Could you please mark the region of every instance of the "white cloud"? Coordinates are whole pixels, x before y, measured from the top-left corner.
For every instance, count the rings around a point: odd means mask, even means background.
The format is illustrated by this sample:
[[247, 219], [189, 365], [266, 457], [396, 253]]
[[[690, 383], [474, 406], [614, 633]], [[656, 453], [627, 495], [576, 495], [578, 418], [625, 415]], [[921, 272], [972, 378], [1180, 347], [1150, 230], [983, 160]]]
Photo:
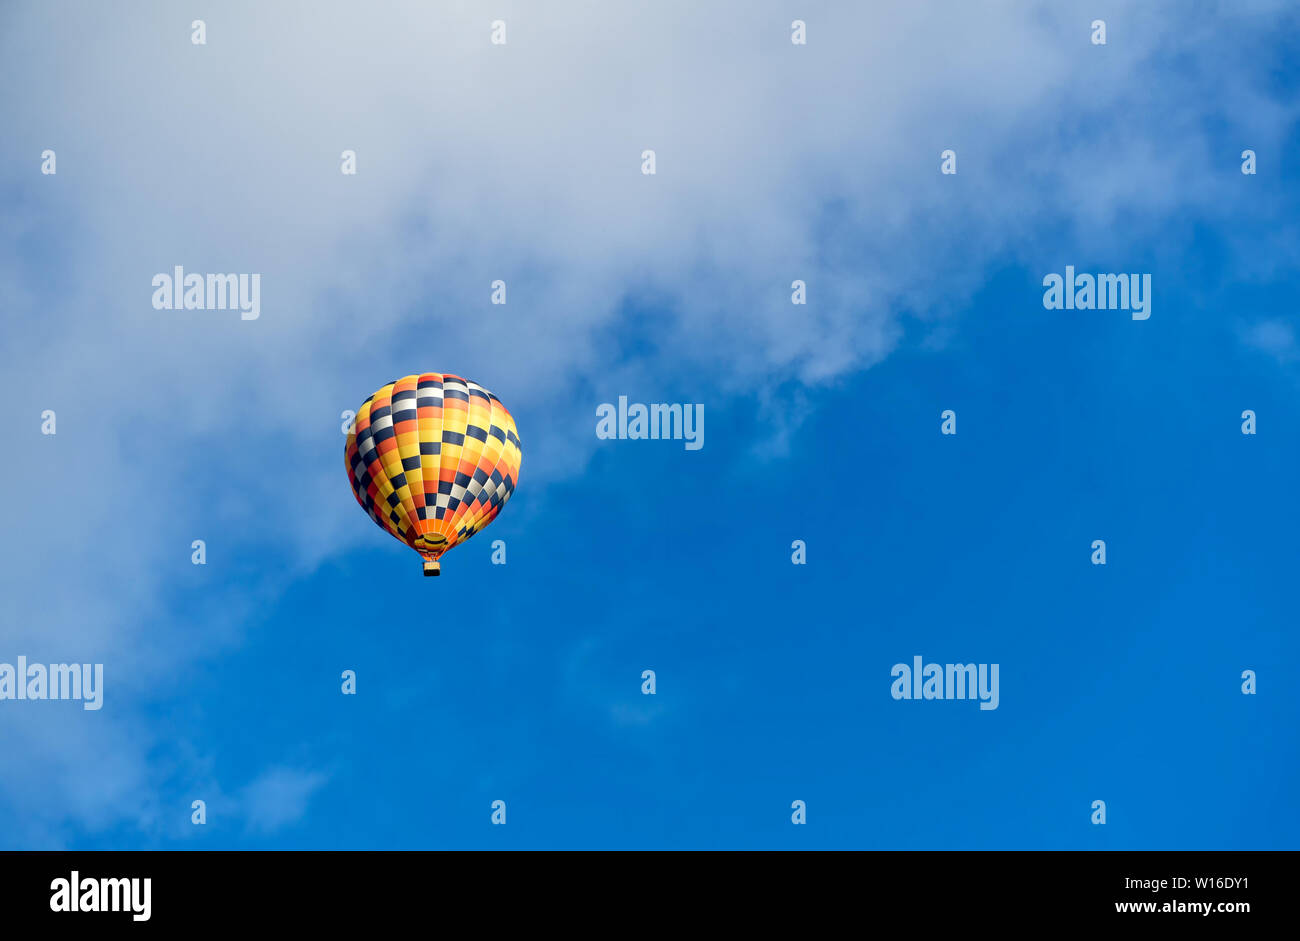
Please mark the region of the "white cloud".
[[1296, 361], [1298, 352], [1294, 330], [1289, 322], [1275, 317], [1256, 322], [1242, 330], [1242, 340], [1248, 347], [1271, 355], [1281, 363], [1290, 363]]
[[276, 767], [267, 770], [241, 791], [237, 805], [249, 829], [265, 834], [273, 833], [300, 821], [306, 814], [311, 798], [329, 779], [326, 774], [283, 767]]

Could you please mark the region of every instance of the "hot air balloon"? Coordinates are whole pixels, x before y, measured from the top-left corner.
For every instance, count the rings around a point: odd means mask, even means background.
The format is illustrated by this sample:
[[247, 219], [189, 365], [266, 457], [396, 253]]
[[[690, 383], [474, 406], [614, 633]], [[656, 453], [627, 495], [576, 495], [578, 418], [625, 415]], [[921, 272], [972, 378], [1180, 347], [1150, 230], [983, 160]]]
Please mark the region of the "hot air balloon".
[[347, 439], [345, 458], [351, 487], [359, 504], [379, 526], [423, 556], [425, 576], [440, 575], [439, 557], [492, 522], [513, 493], [517, 483], [522, 454], [514, 420], [496, 396], [478, 384], [451, 374], [430, 373], [407, 376], [383, 386], [361, 404]]

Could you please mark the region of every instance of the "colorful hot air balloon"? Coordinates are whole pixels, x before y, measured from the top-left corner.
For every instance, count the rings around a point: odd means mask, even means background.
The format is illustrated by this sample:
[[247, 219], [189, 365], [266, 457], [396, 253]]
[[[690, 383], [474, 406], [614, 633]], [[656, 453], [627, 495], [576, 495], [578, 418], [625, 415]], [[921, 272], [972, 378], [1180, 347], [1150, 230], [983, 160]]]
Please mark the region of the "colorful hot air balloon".
[[421, 554], [426, 576], [440, 575], [439, 556], [491, 523], [515, 490], [521, 463], [521, 447], [513, 418], [494, 394], [475, 383], [450, 374], [429, 373], [409, 376], [384, 385], [359, 407], [344, 453], [355, 498], [377, 524]]

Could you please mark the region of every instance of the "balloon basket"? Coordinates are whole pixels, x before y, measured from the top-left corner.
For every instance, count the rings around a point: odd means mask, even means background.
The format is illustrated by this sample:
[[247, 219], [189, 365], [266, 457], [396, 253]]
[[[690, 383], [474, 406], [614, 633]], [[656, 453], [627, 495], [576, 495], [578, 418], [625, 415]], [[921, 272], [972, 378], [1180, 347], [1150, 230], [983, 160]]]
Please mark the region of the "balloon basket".
[[424, 561], [423, 574], [427, 577], [440, 575], [440, 562], [436, 561]]

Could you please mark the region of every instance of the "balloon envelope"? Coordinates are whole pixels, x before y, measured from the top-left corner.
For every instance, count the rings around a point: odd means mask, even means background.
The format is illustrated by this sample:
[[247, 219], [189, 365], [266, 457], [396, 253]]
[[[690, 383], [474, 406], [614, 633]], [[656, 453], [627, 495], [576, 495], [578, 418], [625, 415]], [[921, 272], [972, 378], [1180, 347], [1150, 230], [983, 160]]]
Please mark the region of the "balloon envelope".
[[383, 386], [361, 404], [346, 443], [345, 456], [349, 478], [356, 500], [379, 526], [420, 553], [425, 560], [425, 575], [440, 574], [439, 557], [489, 524], [515, 491], [522, 455], [514, 419], [494, 394], [476, 383], [451, 374], [428, 373], [408, 376]]

